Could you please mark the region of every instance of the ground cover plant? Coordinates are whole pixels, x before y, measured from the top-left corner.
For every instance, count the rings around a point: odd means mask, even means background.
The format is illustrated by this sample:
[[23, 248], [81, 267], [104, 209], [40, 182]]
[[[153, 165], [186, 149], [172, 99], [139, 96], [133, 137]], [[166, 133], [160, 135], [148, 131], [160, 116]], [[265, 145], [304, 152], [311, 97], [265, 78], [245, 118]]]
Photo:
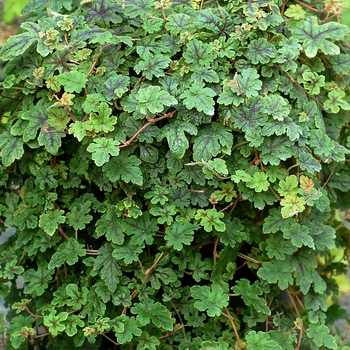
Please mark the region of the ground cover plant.
[[[346, 271], [347, 266], [333, 258], [332, 249], [338, 246], [348, 258], [349, 232], [344, 223], [350, 203], [348, 100], [350, 61], [347, 26], [338, 23], [339, 2], [223, 1], [154, 0], [34, 1], [23, 8], [28, 17], [18, 35], [12, 36], [0, 50], [0, 58], [5, 61], [6, 78], [0, 87], [0, 214], [2, 230], [15, 226], [16, 234], [0, 247], [0, 292], [10, 307], [5, 349], [249, 349], [346, 349], [346, 338], [331, 334], [329, 326], [346, 314], [336, 301], [338, 287], [333, 277]], [[25, 286], [17, 288], [16, 277], [21, 276]], [[333, 306], [326, 303], [333, 296]]]

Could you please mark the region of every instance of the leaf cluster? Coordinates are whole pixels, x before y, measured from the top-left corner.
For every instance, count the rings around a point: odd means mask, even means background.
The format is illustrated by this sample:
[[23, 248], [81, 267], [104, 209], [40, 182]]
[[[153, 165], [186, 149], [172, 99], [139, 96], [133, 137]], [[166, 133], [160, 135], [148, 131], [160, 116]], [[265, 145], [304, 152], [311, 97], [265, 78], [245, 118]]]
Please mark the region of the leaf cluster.
[[[334, 276], [344, 271], [344, 266], [332, 258], [332, 249], [338, 246], [348, 252], [347, 232], [338, 214], [350, 207], [349, 145], [350, 133], [348, 126], [350, 54], [346, 40], [350, 29], [334, 21], [339, 9], [266, 0], [251, 2], [241, 1], [95, 0], [34, 0], [24, 8], [27, 18], [18, 34], [12, 37], [0, 48], [0, 58], [5, 61], [6, 78], [0, 85], [0, 221], [2, 231], [11, 226], [16, 229], [16, 234], [0, 246], [0, 293], [12, 307], [5, 349], [24, 349], [33, 346], [48, 349], [82, 348], [90, 344], [93, 349], [261, 349], [342, 349], [342, 338], [330, 334], [329, 326], [336, 318], [327, 304], [327, 297], [338, 294]], [[18, 275], [24, 280], [23, 288], [15, 286]], [[283, 301], [282, 292], [290, 302]]]

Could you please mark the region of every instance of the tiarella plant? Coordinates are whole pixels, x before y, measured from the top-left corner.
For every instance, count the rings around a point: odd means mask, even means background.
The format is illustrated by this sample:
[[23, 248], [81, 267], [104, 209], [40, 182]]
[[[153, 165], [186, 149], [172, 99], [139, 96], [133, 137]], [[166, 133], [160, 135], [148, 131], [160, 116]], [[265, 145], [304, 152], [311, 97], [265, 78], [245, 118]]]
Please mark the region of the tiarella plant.
[[[344, 272], [347, 266], [333, 259], [332, 248], [339, 247], [348, 255], [349, 235], [338, 214], [350, 209], [349, 118], [350, 55], [347, 41], [348, 27], [338, 23], [339, 2], [260, 0], [256, 1], [168, 0], [34, 0], [23, 9], [27, 16], [18, 35], [11, 37], [0, 51], [5, 67], [6, 78], [1, 84], [0, 106], [1, 120], [0, 214], [2, 230], [13, 226], [17, 233], [0, 246], [0, 293], [11, 307], [5, 349], [133, 349], [247, 349], [251, 350], [346, 349], [345, 340], [330, 333], [329, 326], [345, 315], [336, 299], [338, 288], [333, 276]], [[16, 285], [18, 275], [25, 282], [23, 288]]]

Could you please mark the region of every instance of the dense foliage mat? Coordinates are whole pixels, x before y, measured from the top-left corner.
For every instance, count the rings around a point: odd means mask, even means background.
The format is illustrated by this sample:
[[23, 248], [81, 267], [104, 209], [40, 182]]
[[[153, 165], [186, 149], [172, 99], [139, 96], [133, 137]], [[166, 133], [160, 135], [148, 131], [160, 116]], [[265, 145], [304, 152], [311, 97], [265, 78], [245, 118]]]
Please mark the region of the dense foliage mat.
[[[29, 14], [18, 35], [11, 37], [0, 51], [7, 76], [0, 88], [0, 150], [0, 213], [2, 229], [15, 226], [16, 234], [0, 247], [0, 293], [13, 308], [8, 317], [6, 349], [79, 349], [89, 345], [96, 349], [288, 349], [346, 349], [341, 338], [330, 333], [329, 325], [345, 315], [336, 302], [337, 286], [333, 277], [345, 271], [347, 266], [334, 260], [331, 249], [338, 246], [347, 253], [349, 234], [338, 214], [350, 207], [349, 126], [350, 54], [346, 39], [350, 29], [336, 21], [340, 11], [336, 2], [298, 3], [263, 0], [254, 1], [124, 0], [35, 0], [23, 9]], [[16, 277], [21, 276], [25, 285], [17, 288]], [[329, 307], [326, 298], [333, 296], [335, 303]]]

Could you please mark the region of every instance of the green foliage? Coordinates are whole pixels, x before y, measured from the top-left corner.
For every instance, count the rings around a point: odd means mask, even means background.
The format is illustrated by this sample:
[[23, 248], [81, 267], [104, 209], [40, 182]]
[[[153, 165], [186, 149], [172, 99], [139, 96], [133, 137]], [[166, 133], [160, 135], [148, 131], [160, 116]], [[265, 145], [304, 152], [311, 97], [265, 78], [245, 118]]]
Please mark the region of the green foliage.
[[5, 0], [3, 6], [4, 6], [2, 14], [2, 18], [6, 24], [10, 24], [15, 18], [21, 15], [21, 11], [24, 6], [30, 1], [28, 0]]
[[[271, 1], [175, 1], [128, 0], [122, 1], [34, 0], [23, 9], [27, 16], [18, 34], [10, 38], [0, 50], [6, 76], [0, 87], [0, 217], [1, 231], [12, 225], [17, 233], [0, 246], [0, 293], [14, 310], [9, 313], [6, 349], [82, 349], [213, 349], [342, 349], [342, 339], [331, 334], [329, 326], [344, 315], [337, 304], [328, 308], [327, 299], [339, 292], [333, 277], [345, 269], [334, 260], [331, 250], [337, 246], [348, 252], [348, 231], [339, 218], [350, 206], [348, 193], [350, 189], [349, 160], [350, 132], [348, 126], [350, 57], [347, 27], [334, 20], [339, 10], [330, 3], [309, 4]], [[24, 280], [23, 288], [15, 286], [18, 275]], [[287, 303], [281, 297], [282, 292], [290, 299]], [[6, 328], [1, 318], [0, 332]]]

